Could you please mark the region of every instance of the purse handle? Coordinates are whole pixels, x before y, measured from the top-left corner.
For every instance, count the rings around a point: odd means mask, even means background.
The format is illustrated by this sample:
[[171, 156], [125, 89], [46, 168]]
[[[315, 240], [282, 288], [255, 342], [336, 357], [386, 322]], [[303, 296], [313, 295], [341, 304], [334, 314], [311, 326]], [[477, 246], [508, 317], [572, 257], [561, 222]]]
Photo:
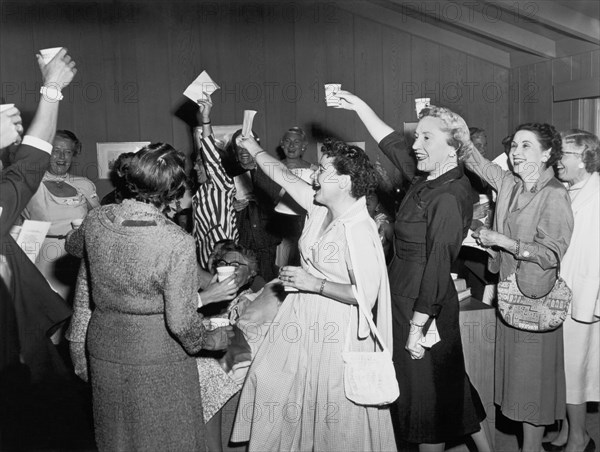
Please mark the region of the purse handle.
[[[352, 285], [351, 287], [357, 301], [359, 315], [361, 314], [365, 316], [368, 322], [370, 329], [380, 346], [383, 352], [389, 352], [389, 350], [386, 346], [380, 335], [378, 330], [372, 318], [372, 314], [368, 311], [362, 302], [355, 285]], [[350, 328], [352, 319], [350, 319], [347, 330], [345, 343], [344, 347], [344, 351], [349, 351], [350, 333], [351, 328]]]
[[554, 286], [560, 277], [560, 261], [557, 256], [556, 278], [555, 282], [551, 287], [549, 291], [543, 295], [539, 296], [532, 296], [525, 293], [521, 288], [519, 284], [518, 274], [521, 264], [521, 260], [517, 260], [517, 265], [515, 273], [515, 281], [520, 292], [527, 297], [533, 299], [540, 299], [545, 297], [552, 292]]

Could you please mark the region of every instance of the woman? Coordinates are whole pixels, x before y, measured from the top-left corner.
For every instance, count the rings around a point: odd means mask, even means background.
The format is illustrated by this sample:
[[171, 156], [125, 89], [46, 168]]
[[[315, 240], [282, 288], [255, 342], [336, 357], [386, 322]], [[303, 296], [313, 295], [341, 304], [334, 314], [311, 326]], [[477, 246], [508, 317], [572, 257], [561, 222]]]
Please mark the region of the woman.
[[362, 149], [327, 139], [312, 187], [293, 174], [279, 161], [262, 150], [253, 138], [242, 138], [239, 144], [250, 152], [260, 167], [309, 213], [300, 242], [301, 267], [284, 267], [279, 274], [284, 286], [300, 290], [287, 295], [252, 363], [242, 391], [232, 437], [233, 442], [249, 441], [249, 451], [284, 450], [395, 450], [389, 409], [356, 405], [344, 396], [342, 351], [347, 340], [352, 351], [374, 351], [376, 346], [368, 328], [367, 320], [358, 314], [355, 292], [372, 308], [377, 300], [378, 326], [387, 345], [391, 345], [391, 320], [389, 314], [389, 289], [383, 253], [376, 228], [366, 209], [365, 196], [376, 184], [377, 178], [373, 167]]
[[[218, 452], [223, 450], [222, 437], [222, 409], [229, 400], [241, 390], [241, 385], [227, 374], [223, 367], [215, 357], [199, 357], [197, 361], [201, 390], [204, 420], [207, 427], [207, 445], [210, 452]], [[225, 266], [235, 267], [234, 276], [229, 278], [238, 290], [234, 299], [227, 304], [217, 302], [211, 305], [211, 310], [217, 314], [213, 317], [228, 318], [243, 297], [253, 293], [251, 286], [258, 271], [258, 264], [254, 253], [237, 244], [232, 240], [225, 240], [218, 243], [210, 257], [212, 275], [217, 273], [217, 268]], [[240, 350], [236, 342], [232, 350], [228, 350], [227, 358], [222, 359], [234, 360], [238, 357], [235, 353], [242, 353], [247, 360], [246, 349]], [[233, 419], [229, 416], [225, 429], [229, 435], [232, 427]], [[233, 316], [232, 323], [236, 322]], [[210, 323], [210, 318], [205, 320]]]
[[[482, 228], [473, 234], [479, 244], [490, 249], [489, 269], [502, 280], [518, 270], [520, 289], [529, 294], [544, 294], [549, 292], [555, 283], [557, 268], [568, 247], [573, 229], [573, 217], [568, 194], [562, 185], [554, 176], [553, 165], [560, 160], [562, 152], [561, 137], [550, 124], [529, 123], [518, 126], [512, 137], [509, 158], [513, 171], [506, 171], [486, 159], [471, 144], [465, 160], [467, 167], [489, 183], [498, 194], [493, 229]], [[540, 333], [521, 331], [498, 320], [496, 334], [495, 379], [495, 402], [506, 417], [523, 424], [523, 451], [541, 451], [544, 427], [565, 416], [565, 382], [562, 327], [553, 331]]]
[[[275, 207], [275, 211], [280, 214], [275, 219], [282, 236], [282, 241], [277, 248], [276, 266], [281, 267], [288, 265], [300, 265], [298, 242], [303, 229], [306, 212], [282, 189], [279, 195], [281, 199]], [[317, 167], [302, 158], [308, 145], [308, 139], [304, 130], [299, 127], [290, 127], [280, 140], [280, 148], [284, 157], [282, 161], [288, 169], [297, 176], [310, 183], [313, 173]]]
[[[164, 206], [183, 195], [185, 188], [185, 156], [167, 144], [155, 143], [142, 148], [132, 160], [126, 177], [132, 198], [96, 209], [87, 216], [80, 228], [71, 233], [67, 240], [67, 251], [79, 257], [84, 257], [89, 278], [90, 297], [81, 301], [82, 309], [76, 305], [69, 340], [86, 340], [91, 374], [94, 422], [97, 445], [100, 450], [205, 450], [204, 426], [196, 360], [191, 356], [201, 349], [221, 349], [226, 347], [230, 326], [207, 331], [197, 310], [198, 273], [193, 238], [163, 215]], [[85, 361], [85, 349], [77, 346], [75, 363]], [[94, 307], [88, 324], [85, 315], [92, 300]], [[77, 317], [83, 312], [83, 321]]]
[[[402, 136], [382, 121], [364, 101], [345, 90], [335, 94], [340, 99], [328, 102], [332, 106], [355, 111], [385, 154], [412, 184], [397, 212], [395, 226], [395, 256], [389, 268], [394, 324], [394, 360], [401, 395], [397, 402], [397, 434], [405, 441], [418, 444], [421, 451], [443, 451], [447, 441], [459, 439], [466, 435], [472, 435], [480, 451], [491, 450], [486, 435], [485, 412], [478, 394], [466, 375], [459, 324], [459, 302], [450, 272], [471, 223], [473, 208], [468, 180], [459, 164], [469, 133], [467, 125], [460, 116], [445, 108], [431, 107], [421, 111], [413, 147], [420, 176], [414, 177], [415, 165]], [[419, 343], [435, 319], [441, 341], [428, 350]]]
[[568, 191], [574, 215], [574, 229], [570, 245], [561, 263], [561, 274], [573, 292], [571, 311], [563, 326], [564, 348], [570, 352], [565, 353], [566, 399], [567, 420], [564, 421], [558, 437], [551, 442], [543, 444], [545, 449], [551, 451], [565, 450], [569, 452], [581, 451], [590, 452], [595, 450], [595, 444], [586, 429], [586, 401], [600, 401], [600, 258], [598, 252], [600, 245], [599, 237], [600, 223], [600, 140], [590, 132], [574, 129], [562, 134], [563, 156], [556, 165], [559, 179], [568, 184]]
[[83, 219], [91, 209], [99, 206], [99, 201], [94, 184], [87, 178], [73, 175], [69, 173], [74, 157], [80, 154], [82, 146], [78, 138], [71, 132], [67, 130], [57, 130], [54, 140], [49, 168], [44, 175], [42, 183], [22, 213], [23, 219], [51, 222], [51, 226], [43, 243], [37, 260], [36, 265], [54, 289], [66, 300], [71, 302], [72, 293], [80, 262], [67, 255], [65, 248], [65, 235], [73, 228], [72, 221]]

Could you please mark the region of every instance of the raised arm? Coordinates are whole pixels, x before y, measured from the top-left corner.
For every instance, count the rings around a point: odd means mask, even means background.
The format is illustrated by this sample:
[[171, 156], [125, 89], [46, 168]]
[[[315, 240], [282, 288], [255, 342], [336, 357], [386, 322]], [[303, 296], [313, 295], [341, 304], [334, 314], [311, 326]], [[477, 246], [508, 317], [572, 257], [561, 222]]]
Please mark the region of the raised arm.
[[488, 183], [494, 190], [498, 191], [502, 183], [502, 179], [506, 176], [507, 172], [498, 165], [487, 159], [480, 153], [472, 142], [469, 142], [464, 151], [463, 162], [468, 169], [474, 173], [484, 181]]
[[355, 111], [373, 138], [378, 143], [385, 137], [395, 130], [377, 116], [370, 106], [357, 96], [347, 91], [337, 91], [336, 96], [331, 96], [327, 101], [327, 105], [336, 108], [351, 110]]
[[264, 173], [272, 180], [279, 185], [304, 209], [308, 211], [312, 200], [312, 187], [303, 180], [294, 174], [280, 161], [263, 150], [253, 137], [243, 137], [239, 136], [236, 144], [248, 150]]
[[[15, 155], [16, 162], [3, 171], [0, 178], [1, 187], [0, 192], [0, 232], [3, 237], [15, 222], [22, 211], [38, 188], [49, 162], [53, 139], [55, 134], [58, 114], [60, 90], [69, 84], [76, 72], [75, 63], [67, 54], [67, 50], [63, 48], [49, 63], [44, 65], [41, 56], [37, 55], [38, 62], [43, 77], [44, 87], [51, 90], [45, 92], [40, 98], [39, 104], [32, 122], [24, 138]], [[14, 121], [18, 122], [14, 116], [19, 114], [12, 109], [5, 112], [12, 115]], [[52, 87], [56, 90], [52, 93]]]
[[357, 96], [347, 91], [339, 91], [327, 101], [327, 106], [355, 111], [371, 135], [377, 142], [381, 150], [402, 173], [404, 178], [410, 181], [415, 176], [416, 168], [416, 163], [414, 158], [411, 154], [402, 134], [395, 131], [381, 119], [377, 115], [370, 106]]

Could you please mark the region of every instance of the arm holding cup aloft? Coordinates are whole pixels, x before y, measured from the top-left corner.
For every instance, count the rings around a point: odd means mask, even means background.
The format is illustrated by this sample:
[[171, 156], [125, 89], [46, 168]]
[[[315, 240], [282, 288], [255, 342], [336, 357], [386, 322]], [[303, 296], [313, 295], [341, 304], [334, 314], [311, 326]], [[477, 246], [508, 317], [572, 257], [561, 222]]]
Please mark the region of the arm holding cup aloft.
[[312, 191], [312, 187], [288, 169], [281, 161], [267, 153], [257, 142], [252, 136], [244, 137], [240, 135], [237, 139], [237, 144], [247, 150], [252, 156], [265, 174], [271, 179], [278, 184], [302, 207], [307, 211], [309, 206], [305, 204], [309, 198], [311, 203], [313, 198], [309, 196]]
[[393, 128], [388, 125], [373, 111], [369, 105], [357, 96], [347, 91], [341, 90], [335, 93], [335, 97], [327, 101], [327, 105], [335, 108], [351, 110], [355, 111], [374, 139], [378, 143], [386, 136], [393, 132]]

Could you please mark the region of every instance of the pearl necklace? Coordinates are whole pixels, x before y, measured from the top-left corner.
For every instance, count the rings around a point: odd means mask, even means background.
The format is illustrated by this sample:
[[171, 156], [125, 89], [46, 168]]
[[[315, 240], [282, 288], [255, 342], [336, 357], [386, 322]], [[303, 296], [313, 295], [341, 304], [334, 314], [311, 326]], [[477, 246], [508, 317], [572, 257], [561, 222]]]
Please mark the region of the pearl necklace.
[[47, 172], [46, 172], [44, 176], [44, 181], [48, 181], [56, 183], [57, 188], [62, 189], [64, 184], [70, 174], [66, 173], [63, 175], [57, 175]]

